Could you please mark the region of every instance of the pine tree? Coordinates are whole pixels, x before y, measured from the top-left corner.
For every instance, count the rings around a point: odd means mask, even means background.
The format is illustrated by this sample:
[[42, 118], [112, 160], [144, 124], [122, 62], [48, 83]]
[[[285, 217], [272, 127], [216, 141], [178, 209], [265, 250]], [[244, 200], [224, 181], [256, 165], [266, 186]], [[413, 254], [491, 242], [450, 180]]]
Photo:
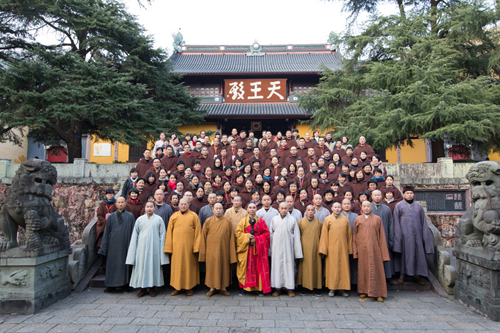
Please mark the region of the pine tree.
[[373, 17], [367, 28], [360, 35], [344, 35], [343, 40], [347, 48], [347, 53], [344, 70], [337, 72], [326, 72], [319, 86], [301, 100], [301, 105], [311, 110], [317, 110], [312, 119], [312, 125], [324, 128], [336, 128], [338, 135], [346, 134], [353, 138], [365, 135], [377, 149], [385, 149], [401, 143], [412, 146], [413, 140], [420, 138], [431, 139], [434, 159], [444, 156], [444, 140], [453, 143], [474, 145], [486, 152], [490, 150], [500, 151], [500, 111], [498, 94], [500, 86], [500, 67], [498, 61], [498, 30], [491, 28], [498, 20], [497, 12], [480, 2], [459, 2], [450, 7], [437, 10], [438, 24], [434, 27], [436, 13], [432, 11], [409, 11], [406, 16]]
[[[14, 22], [23, 22], [27, 32], [39, 30], [58, 37], [58, 43], [44, 44], [34, 42], [33, 36], [16, 34], [25, 42], [6, 55], [0, 70], [0, 122], [4, 128], [26, 126], [30, 127], [30, 136], [38, 141], [46, 143], [66, 142], [69, 162], [82, 155], [81, 141], [84, 134], [97, 136], [103, 139], [122, 142], [131, 145], [141, 145], [154, 138], [159, 131], [175, 132], [181, 124], [200, 122], [203, 118], [203, 112], [197, 110], [198, 100], [188, 95], [176, 75], [172, 75], [165, 50], [153, 48], [153, 39], [145, 35], [144, 30], [119, 2], [112, 0], [84, 0], [24, 1], [0, 0], [1, 13]], [[17, 34], [18, 23], [11, 26]], [[13, 32], [9, 37], [17, 36]]]

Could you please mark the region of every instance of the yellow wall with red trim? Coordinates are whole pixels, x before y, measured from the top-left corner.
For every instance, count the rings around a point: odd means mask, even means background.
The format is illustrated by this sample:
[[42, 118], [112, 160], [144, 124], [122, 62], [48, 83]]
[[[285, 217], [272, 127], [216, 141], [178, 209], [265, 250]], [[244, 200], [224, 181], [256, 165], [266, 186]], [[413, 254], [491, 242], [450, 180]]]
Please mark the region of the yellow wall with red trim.
[[[113, 142], [102, 140], [96, 137], [92, 137], [90, 147], [89, 162], [93, 163], [104, 164], [114, 163], [115, 159], [115, 146]], [[217, 123], [213, 122], [204, 122], [197, 125], [183, 125], [177, 129], [183, 134], [188, 133], [194, 134], [193, 133], [199, 134], [201, 130], [208, 131], [210, 130], [217, 131]], [[94, 143], [111, 143], [111, 152], [110, 156], [94, 156]], [[118, 145], [117, 158], [117, 162], [126, 163], [129, 158], [129, 146], [125, 144], [119, 143]], [[154, 142], [148, 143], [148, 147], [154, 147]]]
[[[115, 159], [115, 146], [113, 142], [102, 140], [93, 136], [90, 145], [89, 162], [93, 163], [104, 164], [114, 163]], [[94, 143], [111, 143], [111, 152], [110, 156], [94, 156]], [[120, 162], [124, 163], [128, 161], [129, 155], [129, 146], [125, 144], [118, 143], [117, 162]]]
[[[427, 162], [425, 140], [421, 139], [416, 139], [418, 140], [413, 140], [414, 146], [413, 148], [409, 146], [401, 146], [401, 163], [423, 163]], [[386, 150], [386, 158], [389, 163], [398, 163], [397, 154], [397, 150], [396, 146]]]
[[206, 132], [210, 130], [216, 131], [218, 130], [216, 122], [203, 122], [197, 125], [183, 125], [178, 128], [178, 129], [183, 135], [187, 133], [199, 135], [202, 130]]
[[[306, 124], [298, 124], [294, 127], [299, 131], [299, 136], [304, 138], [304, 134], [307, 132], [309, 132], [312, 138], [314, 130], [310, 128], [310, 125]], [[320, 131], [320, 135], [324, 135], [326, 132], [327, 131], [323, 132]]]
[[489, 160], [494, 161], [500, 161], [500, 154], [498, 153], [492, 153], [494, 152], [490, 153], [489, 156], [488, 154]]
[[[402, 163], [423, 163], [427, 161], [426, 156], [426, 152], [425, 141], [421, 139], [412, 141], [414, 142], [414, 147], [404, 146], [401, 147], [401, 151]], [[386, 149], [386, 157], [389, 163], [397, 163], [397, 148]], [[299, 130], [299, 136], [303, 137], [306, 132], [308, 132], [312, 135], [314, 130], [310, 128], [308, 124], [297, 124], [295, 128]], [[320, 132], [320, 135], [324, 135], [324, 133]], [[353, 142], [353, 147], [357, 146]], [[499, 159], [500, 161], [500, 155], [497, 155]]]

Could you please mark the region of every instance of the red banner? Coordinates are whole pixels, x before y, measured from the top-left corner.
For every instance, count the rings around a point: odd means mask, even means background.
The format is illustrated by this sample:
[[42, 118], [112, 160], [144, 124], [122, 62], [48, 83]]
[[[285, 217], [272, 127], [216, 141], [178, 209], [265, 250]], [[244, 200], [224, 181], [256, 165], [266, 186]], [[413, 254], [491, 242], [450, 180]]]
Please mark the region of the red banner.
[[286, 79], [225, 79], [225, 98], [226, 102], [275, 102], [286, 101]]

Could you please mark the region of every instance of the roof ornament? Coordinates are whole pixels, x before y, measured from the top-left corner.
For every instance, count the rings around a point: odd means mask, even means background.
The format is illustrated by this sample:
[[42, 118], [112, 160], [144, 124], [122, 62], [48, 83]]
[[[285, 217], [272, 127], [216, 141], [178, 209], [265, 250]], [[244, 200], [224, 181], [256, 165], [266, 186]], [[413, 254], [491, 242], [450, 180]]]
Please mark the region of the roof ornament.
[[180, 53], [182, 53], [182, 46], [186, 45], [185, 44], [185, 42], [183, 39], [183, 35], [181, 34], [180, 27], [179, 30], [176, 35], [173, 33], [172, 35], [174, 40], [173, 44], [172, 44], [175, 51], [175, 52]]
[[253, 44], [251, 45], [250, 46], [250, 52], [247, 52], [247, 56], [263, 56], [266, 54], [260, 51], [262, 51], [262, 46], [255, 40]]
[[330, 51], [336, 51], [338, 47], [340, 44], [340, 38], [337, 33], [336, 33], [333, 31], [331, 31], [329, 35], [329, 37], [327, 41], [328, 44], [331, 44]]

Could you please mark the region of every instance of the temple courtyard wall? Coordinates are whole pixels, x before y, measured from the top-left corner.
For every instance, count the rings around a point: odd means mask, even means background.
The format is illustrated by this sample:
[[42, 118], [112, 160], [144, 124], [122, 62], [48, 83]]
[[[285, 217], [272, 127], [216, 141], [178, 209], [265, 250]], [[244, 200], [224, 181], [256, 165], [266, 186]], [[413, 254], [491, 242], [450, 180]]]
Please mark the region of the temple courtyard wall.
[[[83, 159], [76, 159], [74, 163], [60, 164], [54, 164], [58, 172], [58, 184], [54, 187], [53, 198], [53, 205], [68, 224], [71, 244], [81, 241], [83, 231], [87, 225], [95, 218], [98, 205], [103, 199], [105, 189], [112, 186], [119, 195], [123, 182], [127, 179], [130, 170], [136, 164], [101, 164], [89, 163]], [[402, 186], [410, 184], [427, 193], [440, 192], [453, 193], [457, 190], [465, 196], [465, 205], [451, 211], [428, 211], [427, 216], [438, 229], [441, 235], [442, 243], [445, 247], [454, 247], [455, 226], [470, 205], [469, 185], [465, 177], [467, 172], [474, 163], [453, 163], [452, 158], [442, 158], [436, 163], [423, 163], [385, 164], [388, 174], [393, 175], [396, 183]], [[0, 206], [2, 205], [5, 195], [20, 164], [16, 164], [11, 160], [0, 160]]]

